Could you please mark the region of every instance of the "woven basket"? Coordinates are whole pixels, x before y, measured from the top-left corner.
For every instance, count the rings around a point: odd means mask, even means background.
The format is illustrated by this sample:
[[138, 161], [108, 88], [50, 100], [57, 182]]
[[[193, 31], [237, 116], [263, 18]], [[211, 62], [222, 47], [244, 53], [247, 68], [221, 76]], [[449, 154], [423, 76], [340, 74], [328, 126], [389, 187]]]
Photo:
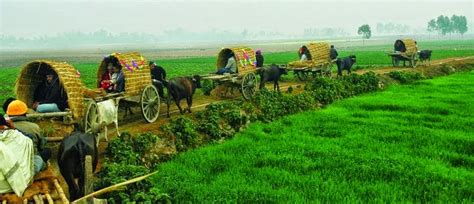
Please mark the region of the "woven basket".
[[[114, 57], [118, 59], [122, 67], [123, 72], [125, 77], [125, 94], [131, 96], [135, 96], [139, 95], [144, 88], [148, 85], [152, 84], [150, 70], [148, 63], [144, 57], [137, 52], [120, 54], [122, 53], [113, 53], [108, 57]], [[107, 68], [107, 64], [103, 60], [100, 65], [98, 69], [97, 76], [97, 84], [99, 84], [102, 76], [105, 72]]]
[[408, 56], [412, 56], [416, 54], [418, 50], [416, 45], [415, 40], [411, 39], [401, 39], [403, 40], [396, 40], [394, 45], [399, 41], [401, 41], [404, 46], [405, 46], [406, 50], [404, 53], [404, 54]]
[[217, 70], [226, 66], [229, 54], [232, 52], [234, 53], [236, 62], [237, 64], [237, 72], [238, 76], [243, 76], [248, 73], [252, 73], [257, 71], [255, 66], [256, 60], [255, 53], [253, 49], [248, 47], [235, 47], [233, 48], [225, 48], [220, 51], [218, 55], [217, 60], [216, 66]]
[[288, 67], [293, 68], [300, 68], [304, 66], [309, 66], [313, 67], [320, 66], [327, 64], [331, 62], [330, 57], [330, 47], [329, 43], [325, 42], [313, 42], [306, 46], [308, 49], [311, 56], [311, 60], [307, 62], [306, 63], [297, 61], [291, 62], [288, 65]]
[[26, 65], [22, 68], [19, 76], [16, 81], [15, 90], [17, 99], [24, 101], [29, 107], [32, 107], [34, 98], [34, 93], [38, 84], [44, 80], [44, 76], [47, 70], [50, 69], [54, 70], [57, 74], [61, 84], [65, 90], [68, 100], [68, 105], [75, 119], [82, 118], [84, 110], [83, 92], [86, 86], [80, 80], [77, 70], [71, 65], [65, 62], [58, 62], [42, 60], [36, 60]]

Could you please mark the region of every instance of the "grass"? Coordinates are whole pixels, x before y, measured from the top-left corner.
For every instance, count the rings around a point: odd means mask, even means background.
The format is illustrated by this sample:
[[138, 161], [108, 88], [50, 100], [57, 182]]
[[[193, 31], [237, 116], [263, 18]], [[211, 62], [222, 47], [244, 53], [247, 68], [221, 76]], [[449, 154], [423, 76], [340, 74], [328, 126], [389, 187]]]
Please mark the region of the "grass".
[[[216, 71], [215, 64], [216, 62], [215, 57], [197, 57], [193, 58], [162, 59], [149, 59], [156, 60], [159, 64], [165, 68], [170, 78], [178, 76], [188, 76], [196, 74], [206, 74]], [[386, 53], [391, 49], [391, 45], [379, 46], [374, 46], [339, 48], [339, 53], [341, 57], [353, 54], [357, 55], [357, 62], [353, 69], [359, 69], [390, 66], [392, 62]], [[449, 41], [434, 41], [420, 42], [419, 47], [425, 49], [430, 49], [434, 50], [433, 55], [433, 59], [439, 59], [453, 57], [474, 56], [474, 43], [467, 40], [453, 40]], [[0, 102], [5, 100], [8, 97], [14, 97], [13, 88], [19, 72], [19, 67], [6, 67], [1, 69], [0, 78], [4, 83], [0, 87]], [[100, 63], [78, 62], [74, 61], [73, 65], [81, 72], [81, 80], [85, 83], [87, 87], [93, 88], [96, 84], [96, 70]], [[264, 53], [266, 64], [274, 63], [279, 64], [285, 64], [291, 61], [297, 60], [297, 56], [296, 52], [288, 52]], [[285, 77], [292, 79], [293, 73]]]
[[256, 123], [227, 142], [208, 146], [180, 154], [175, 159], [160, 166], [158, 175], [151, 178], [156, 188], [168, 193], [175, 201], [182, 202], [190, 201], [209, 202], [307, 202], [311, 201], [330, 202], [366, 202], [370, 201], [387, 202], [474, 202], [474, 196], [474, 103], [474, 71], [431, 80], [421, 81], [411, 85], [389, 87], [386, 91], [367, 95], [337, 102], [322, 110], [308, 112], [286, 117], [269, 124]]

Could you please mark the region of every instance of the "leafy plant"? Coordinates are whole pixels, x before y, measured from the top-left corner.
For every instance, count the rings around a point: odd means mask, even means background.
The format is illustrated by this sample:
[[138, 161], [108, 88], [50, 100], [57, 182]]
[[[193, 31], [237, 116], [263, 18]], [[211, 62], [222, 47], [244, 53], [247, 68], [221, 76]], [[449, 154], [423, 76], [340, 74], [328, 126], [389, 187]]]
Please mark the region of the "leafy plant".
[[417, 72], [407, 72], [395, 71], [391, 71], [393, 72], [389, 72], [388, 74], [391, 78], [396, 80], [403, 84], [413, 83], [415, 81], [420, 80], [425, 78], [423, 75]]
[[179, 151], [185, 150], [191, 147], [193, 147], [197, 145], [197, 137], [198, 135], [196, 131], [196, 124], [190, 119], [186, 117], [182, 116], [170, 121], [170, 123], [164, 126], [163, 129], [166, 132], [175, 140], [176, 148]]

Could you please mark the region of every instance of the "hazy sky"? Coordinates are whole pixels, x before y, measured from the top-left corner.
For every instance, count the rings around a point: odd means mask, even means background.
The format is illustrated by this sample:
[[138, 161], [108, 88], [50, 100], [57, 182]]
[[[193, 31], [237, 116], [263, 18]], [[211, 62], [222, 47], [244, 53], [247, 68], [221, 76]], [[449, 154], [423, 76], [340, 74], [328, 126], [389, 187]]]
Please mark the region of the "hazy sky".
[[354, 33], [359, 25], [367, 23], [375, 28], [377, 22], [389, 22], [406, 24], [414, 28], [425, 28], [428, 20], [442, 14], [450, 16], [454, 14], [466, 16], [472, 26], [474, 9], [473, 0], [366, 0], [362, 1], [358, 0], [347, 1], [339, 0], [276, 1], [266, 0], [226, 0], [220, 1], [198, 0], [177, 1], [149, 0], [26, 0], [0, 0], [0, 29], [2, 34], [21, 36], [54, 35], [59, 32], [74, 31], [90, 32], [103, 29], [113, 32], [139, 32], [155, 34], [159, 34], [164, 31], [180, 27], [190, 31], [207, 31], [212, 29], [238, 31], [245, 29], [257, 31], [263, 30], [270, 31], [277, 31], [290, 34], [301, 34], [304, 28], [340, 27], [345, 29]]

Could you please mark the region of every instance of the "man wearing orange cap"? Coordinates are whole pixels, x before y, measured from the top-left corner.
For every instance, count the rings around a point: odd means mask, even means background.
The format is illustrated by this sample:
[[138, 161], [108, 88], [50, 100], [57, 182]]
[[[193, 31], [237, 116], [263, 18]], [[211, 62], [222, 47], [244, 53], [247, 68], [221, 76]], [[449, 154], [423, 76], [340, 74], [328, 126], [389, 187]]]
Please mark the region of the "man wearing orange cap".
[[12, 121], [15, 128], [26, 135], [26, 136], [31, 138], [33, 142], [35, 155], [39, 156], [41, 158], [35, 157], [35, 173], [37, 173], [46, 167], [45, 163], [51, 156], [51, 151], [44, 148], [46, 142], [45, 138], [41, 134], [41, 130], [39, 126], [33, 122], [27, 121], [26, 114], [28, 109], [26, 104], [22, 101], [18, 100], [15, 100], [10, 102], [7, 106], [6, 113], [11, 121]]
[[13, 128], [11, 123], [7, 122], [4, 117], [0, 115], [0, 190], [0, 194], [12, 192], [21, 197], [28, 186], [33, 180], [34, 172], [34, 148], [31, 140], [23, 135], [21, 132]]

